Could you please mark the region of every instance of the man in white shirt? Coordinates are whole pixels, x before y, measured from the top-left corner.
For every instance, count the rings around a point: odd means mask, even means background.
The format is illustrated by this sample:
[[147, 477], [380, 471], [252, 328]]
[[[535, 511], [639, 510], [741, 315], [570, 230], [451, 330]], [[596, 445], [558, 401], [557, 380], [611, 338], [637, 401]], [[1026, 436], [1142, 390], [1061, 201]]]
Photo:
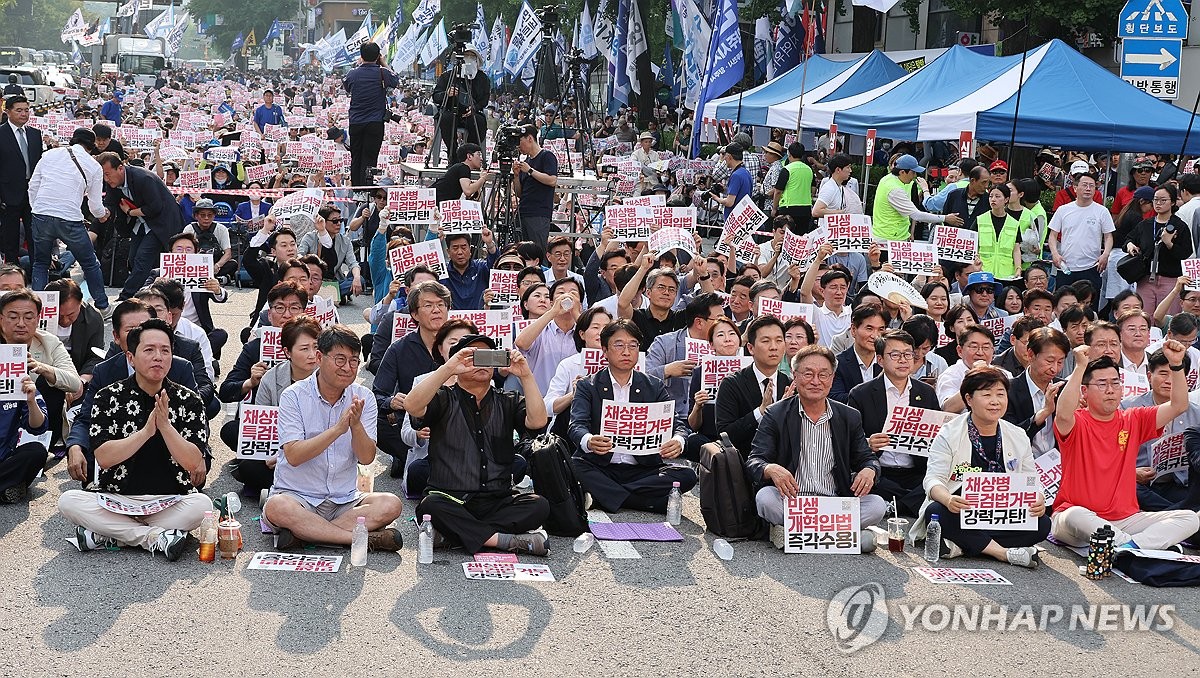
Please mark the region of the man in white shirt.
[[[1182, 203], [1175, 215], [1190, 227], [1192, 236], [1200, 235], [1200, 175], [1188, 173], [1180, 175], [1178, 181], [1179, 192]], [[1193, 243], [1198, 242], [1193, 239]]]
[[[936, 393], [942, 410], [949, 412], [961, 412], [966, 408], [959, 392], [961, 383], [968, 370], [978, 365], [991, 365], [994, 357], [995, 340], [990, 330], [981, 325], [971, 324], [961, 331], [957, 340], [957, 350], [960, 360], [945, 370], [937, 380]], [[1011, 380], [1012, 374], [1002, 368], [997, 368], [1003, 372]]]
[[1128, 311], [1116, 320], [1119, 331], [1121, 346], [1121, 358], [1120, 365], [1123, 370], [1130, 370], [1140, 374], [1146, 372], [1146, 358], [1148, 354], [1147, 348], [1150, 343], [1149, 329], [1151, 324], [1150, 318], [1143, 310]]
[[[823, 303], [815, 307], [815, 316], [813, 326], [817, 334], [817, 342], [825, 346], [830, 346], [834, 338], [849, 329], [852, 311], [846, 302], [852, 280], [851, 275], [839, 267], [828, 270], [819, 277], [823, 298]], [[813, 303], [812, 288], [816, 278], [816, 272], [824, 259], [832, 254], [832, 247], [826, 243], [820, 249], [801, 286], [800, 295], [803, 303]]]
[[826, 164], [831, 175], [821, 182], [813, 208], [814, 220], [830, 214], [864, 214], [863, 204], [857, 192], [857, 183], [852, 179], [853, 163], [851, 158], [844, 154], [836, 154]]
[[68, 145], [47, 151], [36, 166], [29, 182], [29, 197], [32, 210], [33, 242], [33, 289], [42, 291], [48, 281], [48, 272], [51, 256], [60, 239], [81, 265], [91, 295], [97, 309], [107, 316], [109, 306], [99, 262], [85, 224], [80, 205], [86, 197], [90, 215], [101, 221], [107, 221], [109, 214], [103, 203], [103, 170], [90, 153], [95, 147], [95, 135], [91, 130], [80, 128], [75, 131]]
[[1056, 277], [1056, 288], [1060, 288], [1082, 279], [1090, 281], [1096, 290], [1101, 289], [1101, 274], [1106, 269], [1113, 244], [1113, 233], [1115, 229], [1112, 216], [1103, 204], [1093, 202], [1097, 184], [1094, 174], [1081, 174], [1075, 181], [1076, 200], [1061, 207], [1054, 213], [1049, 225], [1050, 233], [1048, 241], [1053, 261], [1058, 270]]

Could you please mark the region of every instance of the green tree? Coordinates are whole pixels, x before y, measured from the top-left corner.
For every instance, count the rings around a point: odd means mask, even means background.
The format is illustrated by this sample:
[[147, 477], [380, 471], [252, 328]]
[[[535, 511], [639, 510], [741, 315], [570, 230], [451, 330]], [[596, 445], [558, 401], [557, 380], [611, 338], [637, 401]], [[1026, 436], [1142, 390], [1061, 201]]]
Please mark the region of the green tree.
[[69, 51], [69, 47], [61, 42], [60, 34], [70, 15], [78, 8], [82, 7], [82, 2], [75, 0], [0, 0], [0, 44], [38, 49], [49, 49], [61, 51]]
[[188, 8], [192, 15], [198, 17], [217, 14], [222, 15], [224, 19], [223, 24], [209, 27], [206, 34], [213, 39], [214, 47], [219, 54], [222, 50], [228, 51], [233, 41], [240, 32], [247, 35], [254, 30], [257, 41], [261, 44], [274, 19], [289, 20], [296, 16], [296, 3], [292, 0], [256, 0], [252, 3], [241, 0], [190, 0]]

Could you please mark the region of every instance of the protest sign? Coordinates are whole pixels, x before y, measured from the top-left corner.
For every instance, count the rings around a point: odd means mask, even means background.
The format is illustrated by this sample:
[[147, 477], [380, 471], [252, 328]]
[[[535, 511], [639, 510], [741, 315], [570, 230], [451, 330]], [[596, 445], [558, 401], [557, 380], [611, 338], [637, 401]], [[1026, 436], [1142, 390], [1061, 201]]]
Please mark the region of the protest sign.
[[1032, 473], [965, 473], [960, 496], [972, 506], [961, 511], [961, 524], [963, 529], [1010, 530], [1033, 530], [1037, 528], [1038, 518], [1030, 514], [1030, 506], [1038, 500], [1042, 487], [1037, 475]]
[[281, 344], [281, 328], [270, 326], [266, 326], [262, 328], [260, 339], [260, 361], [265, 363], [269, 366], [274, 366], [288, 359]]
[[313, 296], [305, 310], [305, 314], [312, 318], [320, 324], [323, 329], [328, 327], [338, 322], [338, 316], [337, 309], [333, 302], [325, 297], [318, 294]]
[[278, 419], [279, 408], [274, 406], [243, 405], [240, 411], [238, 440], [235, 459], [269, 460], [276, 458], [279, 448]]
[[326, 573], [334, 573], [339, 570], [342, 556], [312, 555], [293, 553], [263, 552], [256, 552], [246, 568], [252, 570], [263, 570]]
[[162, 252], [160, 256], [160, 268], [162, 277], [179, 282], [186, 292], [202, 291], [206, 282], [214, 277], [213, 268], [213, 254], [192, 254], [168, 252]]
[[653, 208], [649, 206], [623, 205], [610, 205], [605, 207], [605, 227], [611, 230], [613, 240], [621, 242], [644, 242], [649, 240], [655, 222]]
[[1011, 585], [1011, 582], [992, 569], [968, 568], [952, 568], [918, 567], [913, 570], [934, 584], [987, 585]]
[[660, 229], [671, 228], [682, 228], [691, 231], [695, 231], [697, 222], [697, 209], [693, 206], [684, 207], [672, 206], [654, 206], [653, 211], [655, 225]]
[[278, 171], [276, 163], [272, 162], [262, 164], [249, 166], [245, 168], [247, 180], [248, 183], [253, 182], [266, 182], [271, 180]]
[[46, 331], [52, 333], [57, 332], [60, 311], [59, 302], [59, 292], [55, 291], [50, 291], [42, 290], [33, 292], [41, 301], [41, 313], [39, 319], [39, 330]]
[[512, 563], [519, 563], [517, 554], [513, 553], [492, 553], [482, 552], [474, 554], [473, 559], [476, 562]]
[[938, 270], [937, 258], [935, 245], [927, 243], [904, 241], [888, 241], [888, 261], [897, 275], [910, 275], [931, 276], [936, 274]]
[[[581, 363], [583, 377], [592, 376], [607, 366], [606, 357], [602, 349], [589, 348], [585, 347], [581, 352]], [[645, 372], [645, 365], [646, 353], [639, 353], [638, 361], [634, 369], [639, 372]]]
[[268, 124], [264, 126], [262, 136], [265, 141], [277, 143], [288, 141], [288, 128], [284, 125], [274, 125]]
[[417, 328], [416, 324], [409, 314], [405, 313], [395, 313], [394, 317], [392, 337], [392, 343], [402, 339]]
[[797, 496], [784, 499], [784, 526], [786, 534], [784, 553], [861, 554], [860, 537], [860, 506], [858, 497]]
[[828, 240], [828, 230], [822, 226], [807, 234], [800, 236], [786, 230], [784, 237], [781, 258], [788, 264], [794, 264], [798, 266], [802, 274], [806, 272], [815, 260], [820, 246]]
[[942, 224], [935, 227], [934, 244], [937, 250], [937, 258], [967, 264], [973, 263], [978, 257], [978, 232]]
[[401, 278], [410, 270], [419, 265], [423, 265], [429, 268], [439, 280], [447, 276], [447, 267], [440, 241], [436, 240], [426, 240], [407, 245], [402, 245], [390, 248], [387, 253], [389, 266], [394, 277]]
[[1058, 450], [1053, 449], [1036, 458], [1035, 465], [1043, 488], [1044, 500], [1047, 506], [1052, 506], [1062, 479], [1061, 457]]
[[438, 209], [440, 216], [440, 233], [443, 237], [454, 234], [482, 234], [485, 226], [480, 202], [467, 200], [448, 200], [439, 204]]
[[1149, 392], [1150, 387], [1147, 375], [1143, 372], [1136, 370], [1122, 368], [1120, 371], [1122, 382], [1122, 400], [1132, 397], [1143, 395]]
[[450, 311], [448, 318], [463, 318], [475, 325], [480, 334], [490, 337], [495, 340], [500, 348], [511, 349], [513, 345], [512, 336], [512, 316], [510, 308], [490, 310]]
[[695, 239], [692, 231], [683, 228], [673, 227], [660, 228], [649, 236], [649, 247], [651, 252], [657, 255], [672, 249], [679, 249], [693, 257], [697, 255], [695, 248]]
[[1001, 341], [1005, 335], [1019, 319], [1023, 317], [1023, 314], [1012, 314], [1007, 316], [998, 318], [987, 318], [980, 320], [980, 324], [990, 330], [997, 343]]
[[300, 238], [315, 226], [317, 213], [325, 203], [324, 192], [319, 189], [311, 188], [289, 194], [278, 200], [272, 205], [269, 211], [269, 215], [275, 217], [278, 226], [287, 224], [297, 231]]
[[0, 401], [21, 401], [25, 399], [21, 384], [28, 371], [27, 344], [0, 344]]
[[548, 565], [513, 562], [489, 562], [472, 561], [461, 563], [466, 579], [496, 581], [537, 582], [553, 582], [555, 579]]
[[658, 194], [652, 194], [627, 198], [622, 200], [622, 204], [628, 206], [634, 206], [657, 207], [666, 205], [666, 196]]
[[211, 173], [205, 170], [180, 171], [175, 187], [180, 189], [189, 190], [204, 190], [211, 189]]
[[709, 341], [686, 337], [686, 355], [685, 360], [691, 362], [698, 363], [703, 356], [712, 354], [712, 346]]
[[1200, 291], [1200, 259], [1196, 258], [1189, 258], [1181, 261], [1183, 271], [1183, 275], [1188, 277], [1193, 281], [1184, 287], [1185, 290], [1194, 291]]
[[491, 305], [510, 306], [519, 301], [518, 277], [519, 271], [491, 269], [488, 289], [492, 292]]
[[674, 401], [646, 403], [620, 403], [606, 399], [602, 403], [602, 412], [600, 434], [610, 438], [613, 444], [612, 452], [633, 455], [649, 455], [658, 454], [660, 449], [672, 436], [674, 412]]
[[706, 355], [700, 357], [701, 385], [714, 400], [721, 382], [728, 376], [749, 365], [753, 362], [753, 358], [749, 356], [726, 356]]
[[[959, 415], [953, 413], [904, 405], [896, 405], [888, 415], [882, 432], [889, 435], [889, 451], [928, 457], [928, 449], [933, 439], [944, 424]], [[930, 407], [936, 406], [937, 402], [929, 402]], [[921, 396], [913, 396], [919, 400]]]
[[434, 222], [434, 211], [436, 206], [435, 189], [398, 187], [388, 187], [387, 192], [387, 208], [389, 212], [389, 219], [392, 223], [413, 225], [428, 224]]
[[1157, 474], [1188, 468], [1189, 458], [1184, 443], [1184, 433], [1180, 432], [1161, 437], [1151, 445], [1151, 466]]
[[107, 511], [123, 515], [140, 516], [146, 516], [155, 514], [177, 503], [182, 497], [178, 495], [169, 496], [146, 500], [137, 500], [125, 496], [96, 493], [97, 502], [100, 507]]
[[830, 214], [821, 218], [821, 223], [828, 231], [828, 241], [833, 248], [835, 253], [846, 252], [854, 252], [867, 253], [870, 249], [872, 242], [871, 230], [872, 222], [869, 216], [857, 214]]
[[757, 306], [757, 312], [758, 316], [769, 315], [775, 317], [785, 324], [794, 318], [801, 318], [811, 325], [815, 325], [815, 305], [797, 302], [787, 302], [759, 295]]
[[725, 221], [721, 235], [716, 247], [718, 253], [728, 255], [737, 250], [739, 244], [748, 239], [752, 233], [766, 223], [766, 216], [747, 194], [733, 208]]

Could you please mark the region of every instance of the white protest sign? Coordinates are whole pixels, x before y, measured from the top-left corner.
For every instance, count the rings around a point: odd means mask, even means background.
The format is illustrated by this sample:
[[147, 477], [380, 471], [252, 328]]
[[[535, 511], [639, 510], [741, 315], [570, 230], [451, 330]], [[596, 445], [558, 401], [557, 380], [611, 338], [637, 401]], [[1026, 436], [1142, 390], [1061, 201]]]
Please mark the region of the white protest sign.
[[434, 222], [434, 211], [437, 206], [435, 189], [425, 188], [388, 187], [387, 192], [387, 198], [388, 220], [393, 223], [411, 225], [428, 224]]
[[602, 403], [602, 413], [599, 434], [610, 438], [613, 444], [612, 452], [633, 455], [658, 455], [660, 448], [672, 437], [674, 412], [674, 401], [646, 403], [620, 403], [606, 399]]
[[392, 343], [402, 339], [417, 328], [416, 322], [406, 313], [395, 313], [394, 318], [392, 336]]
[[21, 384], [28, 371], [27, 344], [0, 344], [0, 401], [21, 401], [25, 399]]
[[467, 234], [465, 235], [482, 234], [484, 227], [484, 220], [480, 202], [467, 200], [450, 200], [441, 202], [437, 207], [440, 214], [440, 233], [444, 239], [448, 235]]
[[935, 245], [928, 243], [901, 241], [888, 241], [888, 261], [897, 275], [909, 275], [930, 276], [935, 274], [938, 266], [936, 249]]
[[1062, 476], [1061, 455], [1057, 449], [1052, 449], [1035, 459], [1035, 464], [1043, 489], [1046, 506], [1052, 506], [1060, 485]]
[[649, 249], [657, 255], [672, 249], [678, 249], [687, 253], [693, 257], [697, 256], [693, 232], [683, 228], [673, 227], [660, 228], [649, 236]]
[[1122, 382], [1122, 400], [1132, 397], [1143, 395], [1149, 392], [1150, 387], [1147, 375], [1143, 372], [1136, 370], [1122, 368], [1120, 371]]
[[423, 265], [431, 269], [436, 277], [440, 279], [447, 276], [447, 268], [440, 241], [434, 240], [427, 240], [408, 245], [402, 245], [388, 249], [388, 263], [393, 275], [398, 278], [403, 277], [406, 272], [419, 265]]
[[766, 216], [747, 194], [733, 208], [725, 221], [721, 235], [716, 247], [717, 253], [731, 255], [743, 241], [749, 238], [751, 233], [757, 230], [766, 223]]
[[[602, 369], [607, 368], [607, 361], [603, 349], [589, 348], [585, 347], [581, 352], [581, 363], [583, 376], [589, 377], [597, 373]], [[645, 366], [646, 354], [640, 352], [637, 364], [634, 369], [639, 372], [645, 372]]]
[[124, 515], [139, 516], [153, 515], [175, 504], [182, 498], [176, 495], [147, 500], [138, 500], [123, 496], [98, 493], [96, 495], [98, 505], [103, 509], [110, 512]]
[[248, 565], [246, 569], [257, 570], [286, 571], [324, 573], [334, 573], [339, 570], [342, 556], [310, 555], [296, 553], [256, 552]]
[[803, 319], [811, 325], [815, 324], [816, 307], [812, 304], [797, 302], [788, 302], [759, 295], [757, 302], [757, 315], [761, 316], [766, 315], [774, 316], [785, 324], [795, 318]]
[[828, 240], [828, 231], [822, 226], [805, 235], [797, 235], [789, 230], [785, 232], [782, 248], [781, 258], [789, 264], [794, 264], [798, 265], [802, 273], [807, 271], [817, 257], [820, 246]]
[[260, 361], [270, 366], [276, 365], [288, 359], [281, 344], [281, 328], [270, 326], [261, 327], [260, 344]]
[[[897, 404], [887, 416], [882, 432], [889, 435], [889, 450], [896, 452], [927, 457], [930, 443], [944, 424], [959, 415], [955, 413]], [[929, 402], [930, 407], [937, 406], [937, 402]]]
[[984, 585], [1011, 585], [1011, 582], [992, 569], [968, 568], [952, 568], [918, 567], [913, 569], [933, 584]]
[[868, 215], [854, 214], [830, 214], [821, 218], [821, 223], [828, 231], [828, 241], [836, 252], [854, 252], [867, 253], [871, 247], [872, 241], [871, 231], [872, 225], [871, 219]]
[[495, 340], [500, 348], [511, 349], [513, 345], [512, 340], [512, 317], [511, 308], [503, 309], [456, 311], [449, 311], [448, 318], [462, 318], [475, 325], [480, 334], [487, 336]]
[[961, 511], [961, 524], [964, 529], [1003, 530], [1033, 530], [1037, 528], [1038, 518], [1030, 514], [1030, 507], [1038, 500], [1042, 486], [1038, 476], [1032, 473], [966, 473], [963, 477], [961, 495], [971, 506]]
[[510, 306], [519, 301], [518, 277], [519, 271], [491, 269], [489, 277], [489, 289], [492, 293], [491, 305]]
[[1157, 474], [1188, 468], [1189, 458], [1184, 443], [1184, 433], [1180, 432], [1161, 437], [1151, 445], [1151, 466]]
[[693, 206], [682, 207], [674, 206], [654, 206], [653, 211], [655, 224], [659, 229], [672, 228], [680, 228], [695, 231], [697, 223], [697, 209]]
[[60, 314], [59, 301], [59, 291], [34, 291], [41, 301], [41, 313], [39, 319], [39, 329], [52, 333], [56, 333]]
[[279, 408], [274, 406], [243, 405], [240, 412], [237, 447], [235, 455], [236, 459], [270, 460], [276, 458], [279, 448], [278, 419]]
[[784, 553], [860, 554], [860, 506], [858, 497], [799, 496], [784, 499], [784, 526], [786, 537]]
[[192, 254], [168, 252], [162, 252], [160, 256], [160, 268], [162, 277], [177, 281], [184, 287], [185, 291], [201, 291], [208, 280], [214, 277], [213, 268], [213, 254]]
[[624, 205], [610, 205], [605, 207], [605, 227], [611, 230], [613, 240], [621, 242], [645, 242], [650, 239], [655, 221], [653, 208], [648, 206]]
[[707, 341], [690, 337], [686, 337], [686, 341], [685, 360], [691, 362], [698, 363], [702, 357], [713, 353], [712, 345]]
[[622, 199], [622, 204], [629, 206], [642, 206], [657, 207], [666, 205], [666, 196], [659, 194], [653, 194], [651, 195], [639, 196]]
[[472, 561], [461, 563], [466, 579], [496, 581], [535, 582], [551, 582], [556, 581], [549, 565], [513, 562], [486, 562]]
[[942, 224], [935, 227], [934, 242], [937, 252], [937, 258], [967, 264], [973, 263], [978, 258], [978, 232]]
[[319, 295], [314, 295], [310, 300], [308, 305], [305, 310], [305, 314], [317, 321], [323, 328], [327, 328], [332, 325], [338, 322], [337, 308], [331, 300]]
[[700, 358], [701, 380], [701, 386], [715, 399], [721, 382], [727, 377], [749, 365], [753, 362], [753, 358], [749, 356], [727, 356], [705, 355]]
[[245, 170], [246, 172], [247, 182], [268, 182], [278, 171], [277, 163], [271, 162], [262, 164], [248, 166]]
[[1188, 277], [1193, 281], [1184, 288], [1190, 291], [1200, 291], [1200, 259], [1194, 258], [1189, 258], [1181, 261], [1183, 275]]
[[192, 170], [190, 171], [180, 171], [175, 187], [186, 190], [204, 190], [211, 189], [211, 174], [206, 170]]
[[317, 213], [324, 204], [324, 192], [319, 189], [309, 188], [289, 194], [281, 198], [272, 205], [269, 211], [269, 215], [274, 217], [279, 225], [287, 224], [302, 233], [306, 232], [315, 226]]

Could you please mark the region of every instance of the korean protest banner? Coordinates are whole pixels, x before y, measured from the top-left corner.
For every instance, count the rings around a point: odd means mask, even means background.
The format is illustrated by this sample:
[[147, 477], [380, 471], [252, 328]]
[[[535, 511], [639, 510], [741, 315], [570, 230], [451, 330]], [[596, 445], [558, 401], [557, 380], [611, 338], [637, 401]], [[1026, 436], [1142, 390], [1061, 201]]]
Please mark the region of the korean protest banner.
[[490, 310], [449, 311], [448, 318], [463, 318], [475, 325], [480, 334], [490, 337], [495, 340], [499, 348], [511, 349], [513, 345], [511, 308]]
[[[884, 424], [883, 432], [889, 435], [889, 450], [896, 452], [927, 457], [929, 445], [944, 424], [959, 415], [954, 413], [905, 405], [896, 405], [889, 414]], [[937, 405], [931, 401], [930, 406]]]
[[649, 455], [658, 454], [660, 448], [672, 437], [674, 410], [674, 401], [647, 403], [620, 403], [606, 399], [602, 403], [602, 414], [599, 434], [610, 438], [613, 443], [612, 452], [633, 455]]
[[695, 249], [695, 239], [692, 231], [676, 227], [660, 228], [649, 236], [649, 249], [657, 255], [672, 249], [679, 249], [693, 257], [697, 256]]
[[466, 579], [496, 581], [533, 582], [552, 582], [556, 580], [548, 565], [537, 563], [501, 562], [488, 562], [473, 561], [461, 563]]
[[1156, 474], [1188, 468], [1189, 458], [1184, 445], [1184, 433], [1180, 432], [1161, 437], [1151, 445], [1151, 465]]
[[[602, 369], [607, 367], [607, 361], [603, 350], [585, 347], [581, 352], [581, 363], [583, 376], [588, 377], [597, 373]], [[639, 372], [645, 372], [645, 365], [646, 353], [639, 353], [638, 361], [634, 369]]]
[[310, 555], [296, 553], [256, 552], [248, 565], [246, 569], [261, 570], [326, 573], [335, 573], [339, 570], [342, 556]]
[[858, 497], [799, 496], [784, 499], [784, 526], [786, 534], [784, 553], [860, 554], [860, 506]]
[[991, 332], [997, 343], [1001, 341], [1005, 334], [1024, 314], [1012, 314], [1007, 316], [998, 318], [987, 318], [980, 320], [980, 324], [988, 328]]
[[872, 242], [871, 230], [872, 224], [871, 219], [868, 215], [850, 214], [830, 214], [821, 218], [822, 225], [828, 230], [828, 241], [832, 246], [835, 253], [846, 252], [854, 252], [867, 253], [870, 249]]
[[937, 258], [956, 262], [969, 264], [974, 262], [978, 256], [978, 232], [942, 224], [935, 227], [934, 244], [937, 250]]
[[934, 275], [935, 270], [938, 266], [936, 246], [929, 243], [902, 241], [888, 241], [888, 261], [892, 266], [894, 273], [898, 275]]
[[28, 371], [27, 344], [0, 344], [0, 401], [21, 401], [26, 399], [22, 390], [21, 383]]
[[160, 268], [162, 277], [177, 281], [189, 292], [201, 291], [208, 280], [214, 277], [213, 268], [213, 254], [192, 254], [164, 252], [160, 255]]
[[323, 329], [337, 323], [339, 319], [336, 306], [332, 301], [325, 297], [318, 294], [313, 296], [305, 310], [305, 314], [312, 318], [320, 324]]
[[440, 234], [444, 237], [450, 235], [464, 234], [469, 235], [482, 234], [484, 227], [483, 213], [479, 202], [467, 200], [451, 200], [442, 202], [437, 206], [440, 214]]
[[798, 265], [802, 273], [806, 272], [815, 260], [821, 245], [828, 240], [828, 230], [822, 226], [809, 233], [801, 236], [793, 233], [789, 230], [785, 232], [783, 243], [781, 258], [789, 264]]
[[269, 211], [269, 215], [274, 217], [279, 225], [287, 224], [295, 230], [303, 232], [310, 230], [315, 226], [317, 213], [325, 203], [324, 192], [319, 189], [309, 188], [289, 194], [278, 200], [272, 205]]
[[447, 276], [447, 266], [442, 249], [441, 243], [437, 240], [418, 241], [410, 245], [402, 245], [388, 249], [388, 263], [393, 275], [399, 278], [413, 268], [419, 265], [427, 266], [439, 279]]
[[688, 361], [698, 363], [703, 356], [711, 355], [713, 351], [710, 342], [703, 340], [686, 337], [686, 352], [685, 360]]
[[815, 325], [815, 305], [798, 302], [787, 302], [759, 295], [757, 302], [757, 314], [774, 316], [784, 324], [794, 318], [802, 318], [811, 325]]
[[1036, 474], [1030, 473], [965, 473], [963, 479], [961, 497], [972, 506], [961, 511], [961, 522], [963, 529], [1010, 530], [1035, 530], [1039, 519], [1030, 513], [1030, 506], [1039, 498], [1042, 485]]
[[654, 206], [653, 211], [655, 224], [659, 229], [674, 228], [680, 228], [695, 231], [697, 223], [697, 209], [693, 206], [682, 207], [674, 206]]
[[639, 196], [622, 199], [622, 204], [628, 206], [634, 206], [657, 207], [666, 205], [666, 196], [658, 194]]
[[279, 450], [278, 419], [279, 408], [274, 406], [243, 405], [240, 412], [238, 441], [235, 459], [271, 460], [275, 458]]
[[175, 187], [180, 189], [189, 190], [204, 190], [211, 189], [211, 173], [207, 170], [180, 171]]
[[33, 293], [40, 298], [42, 307], [39, 322], [39, 329], [45, 331], [53, 333], [57, 331], [60, 312], [59, 299], [59, 292], [55, 291], [51, 291], [41, 290]]
[[434, 221], [434, 211], [436, 207], [435, 188], [388, 187], [387, 192], [387, 198], [388, 220], [393, 223], [412, 225], [429, 224]]
[[519, 301], [518, 276], [520, 272], [495, 269], [490, 269], [489, 288], [492, 293], [491, 305], [504, 306], [510, 307]]
[[612, 231], [612, 239], [621, 242], [645, 242], [650, 240], [652, 230], [655, 222], [653, 208], [649, 206], [625, 205], [607, 205], [605, 209], [605, 227]]
[[394, 318], [392, 336], [392, 343], [399, 341], [417, 328], [416, 322], [406, 313], [395, 313]]
[[1193, 282], [1185, 286], [1185, 289], [1191, 291], [1200, 291], [1200, 259], [1196, 258], [1189, 258], [1181, 261], [1184, 276], [1190, 277]]
[[270, 181], [278, 171], [276, 163], [272, 162], [245, 167], [247, 182], [256, 182], [254, 181], [265, 182]]
[[702, 388], [710, 393], [711, 397], [715, 400], [720, 383], [728, 376], [747, 366], [753, 362], [753, 358], [749, 356], [727, 356], [705, 355], [700, 357], [701, 381]]
[[1046, 506], [1052, 506], [1062, 479], [1061, 456], [1057, 448], [1048, 451], [1035, 459], [1035, 464], [1043, 489]]
[[1120, 371], [1122, 382], [1122, 400], [1132, 397], [1143, 395], [1149, 392], [1150, 387], [1147, 375], [1143, 372], [1136, 370], [1122, 368]]
[[260, 361], [265, 363], [269, 366], [274, 366], [288, 359], [281, 344], [281, 328], [268, 326], [262, 328], [260, 339]]
[[1011, 582], [992, 569], [980, 568], [952, 568], [918, 567], [913, 569], [933, 584], [984, 585], [1011, 585]]
[[728, 255], [732, 254], [743, 241], [749, 239], [751, 234], [766, 223], [766, 216], [747, 194], [736, 204], [725, 221], [721, 235], [716, 247], [718, 253]]

